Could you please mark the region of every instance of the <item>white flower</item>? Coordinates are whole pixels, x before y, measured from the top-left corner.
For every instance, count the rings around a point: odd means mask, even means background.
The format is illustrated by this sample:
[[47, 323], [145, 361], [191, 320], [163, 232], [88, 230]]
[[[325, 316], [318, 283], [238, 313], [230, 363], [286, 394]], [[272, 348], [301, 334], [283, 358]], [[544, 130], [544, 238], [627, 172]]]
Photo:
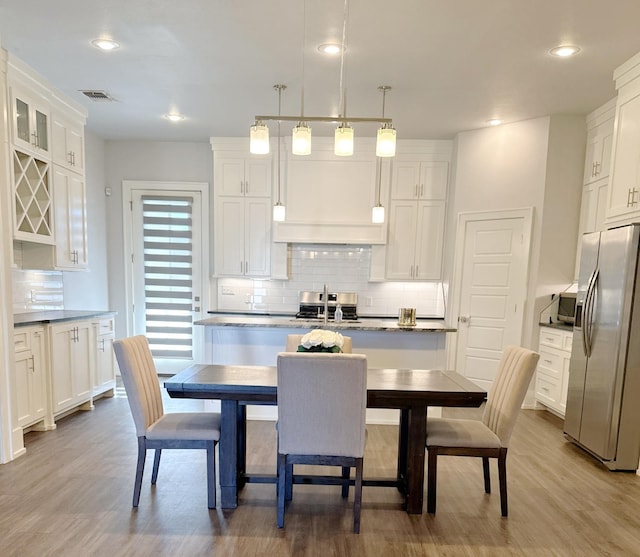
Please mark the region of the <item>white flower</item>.
[[336, 346], [341, 349], [344, 343], [344, 338], [340, 333], [321, 329], [314, 329], [302, 337], [301, 344], [304, 348], [308, 349], [317, 346], [322, 346], [326, 348], [330, 348]]

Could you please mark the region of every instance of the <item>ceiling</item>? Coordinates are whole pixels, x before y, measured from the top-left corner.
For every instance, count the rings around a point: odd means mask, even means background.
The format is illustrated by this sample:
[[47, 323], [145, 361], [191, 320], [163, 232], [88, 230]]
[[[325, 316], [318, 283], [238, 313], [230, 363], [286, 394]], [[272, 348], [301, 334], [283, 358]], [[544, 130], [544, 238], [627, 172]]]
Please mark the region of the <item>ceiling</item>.
[[[381, 85], [391, 85], [386, 101], [386, 117], [391, 117], [400, 139], [450, 139], [459, 131], [485, 127], [490, 117], [512, 122], [557, 113], [586, 114], [614, 96], [613, 70], [640, 50], [640, 1], [631, 0], [349, 0], [344, 57], [329, 58], [317, 51], [318, 44], [343, 41], [344, 0], [111, 0], [96, 2], [84, 0], [1, 0], [0, 5], [0, 41], [3, 46], [88, 109], [88, 129], [102, 138], [178, 141], [208, 141], [209, 136], [246, 136], [256, 114], [278, 114], [278, 99], [273, 84], [287, 84], [282, 100], [282, 115], [300, 115], [302, 84], [304, 88], [304, 111], [307, 116], [336, 116], [341, 112], [340, 75], [346, 92], [348, 117], [380, 117], [382, 107]], [[565, 42], [579, 45], [582, 51], [572, 59], [550, 57], [548, 49]], [[97, 51], [89, 42], [97, 37], [110, 37], [120, 43], [120, 48], [110, 52]], [[89, 101], [78, 90], [104, 90], [115, 99], [110, 103]], [[374, 136], [376, 124], [355, 124], [356, 136]], [[173, 110], [184, 114], [185, 120], [174, 124], [162, 117]], [[329, 135], [333, 131], [328, 124], [313, 124], [314, 134]], [[282, 124], [284, 135], [291, 125]]]

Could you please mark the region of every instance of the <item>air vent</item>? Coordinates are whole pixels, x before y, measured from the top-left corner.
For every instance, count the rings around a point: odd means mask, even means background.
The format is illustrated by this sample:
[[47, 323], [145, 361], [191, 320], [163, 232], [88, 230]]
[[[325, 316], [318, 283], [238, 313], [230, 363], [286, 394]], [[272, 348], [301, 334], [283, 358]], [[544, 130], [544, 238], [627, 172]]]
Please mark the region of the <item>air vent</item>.
[[97, 90], [81, 90], [80, 92], [90, 99], [95, 102], [113, 102], [114, 99], [107, 93], [105, 91]]

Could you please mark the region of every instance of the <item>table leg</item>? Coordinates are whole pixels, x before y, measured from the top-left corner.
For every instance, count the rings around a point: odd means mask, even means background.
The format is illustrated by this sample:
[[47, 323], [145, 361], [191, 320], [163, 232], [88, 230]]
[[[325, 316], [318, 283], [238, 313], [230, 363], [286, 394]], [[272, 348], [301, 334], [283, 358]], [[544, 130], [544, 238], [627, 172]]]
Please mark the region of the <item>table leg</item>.
[[240, 403], [237, 408], [237, 478], [238, 489], [243, 488], [245, 483], [246, 463], [246, 443], [247, 439], [246, 432], [246, 405]]
[[407, 478], [406, 511], [410, 514], [422, 514], [424, 488], [425, 456], [426, 450], [426, 422], [427, 408], [424, 406], [417, 406], [411, 408], [409, 412], [408, 434], [407, 445]]
[[234, 400], [221, 400], [221, 432], [219, 444], [219, 474], [221, 501], [221, 507], [224, 509], [232, 509], [237, 507], [238, 443], [238, 402]]
[[406, 493], [407, 469], [407, 443], [408, 435], [409, 413], [409, 409], [400, 409], [400, 420], [398, 440], [398, 457], [397, 472], [398, 488], [402, 493]]

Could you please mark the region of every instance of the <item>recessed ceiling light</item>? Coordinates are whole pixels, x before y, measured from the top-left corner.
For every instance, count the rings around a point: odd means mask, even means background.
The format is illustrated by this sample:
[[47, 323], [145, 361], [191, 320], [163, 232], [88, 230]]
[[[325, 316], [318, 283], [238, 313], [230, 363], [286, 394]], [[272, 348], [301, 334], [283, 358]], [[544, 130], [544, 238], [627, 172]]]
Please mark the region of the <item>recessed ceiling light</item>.
[[178, 113], [173, 112], [165, 115], [164, 116], [164, 117], [172, 122], [177, 122], [181, 121], [185, 119], [185, 116], [182, 115]]
[[502, 120], [496, 118], [488, 120], [488, 124], [492, 126], [497, 126], [501, 124], [502, 124]]
[[318, 51], [325, 54], [330, 55], [336, 55], [341, 53], [343, 49], [340, 44], [332, 43], [326, 43], [318, 46]]
[[573, 56], [580, 52], [580, 47], [573, 45], [561, 45], [551, 49], [549, 52], [551, 55], [564, 58]]
[[100, 38], [92, 41], [91, 42], [95, 47], [102, 50], [107, 51], [113, 50], [119, 48], [119, 43], [110, 39], [104, 38]]

